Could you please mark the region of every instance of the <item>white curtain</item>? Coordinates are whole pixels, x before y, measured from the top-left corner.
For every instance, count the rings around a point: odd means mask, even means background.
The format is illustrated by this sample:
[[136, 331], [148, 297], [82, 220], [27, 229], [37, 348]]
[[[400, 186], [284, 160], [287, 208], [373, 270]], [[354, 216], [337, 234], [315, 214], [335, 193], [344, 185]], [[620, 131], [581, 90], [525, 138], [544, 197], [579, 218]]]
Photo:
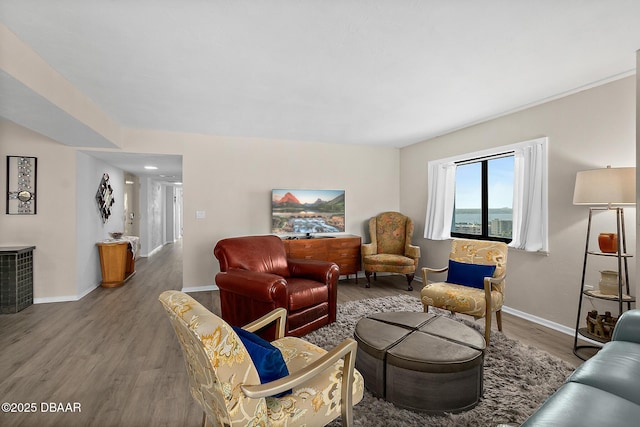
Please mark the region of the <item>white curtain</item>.
[[532, 252], [539, 251], [548, 251], [547, 225], [546, 156], [545, 140], [517, 148], [514, 153], [513, 227], [512, 236], [512, 241], [508, 246]]
[[486, 157], [512, 151], [514, 152], [513, 227], [511, 247], [533, 252], [537, 251], [548, 252], [548, 226], [547, 151], [548, 137], [543, 137], [538, 139], [440, 160], [428, 162], [428, 190], [424, 237], [433, 240], [442, 240], [451, 238], [451, 229], [454, 211], [456, 162], [475, 158]]
[[444, 240], [451, 237], [451, 229], [453, 217], [455, 194], [455, 187], [456, 165], [452, 162], [429, 162], [428, 169], [428, 194], [424, 237], [428, 239], [437, 240]]

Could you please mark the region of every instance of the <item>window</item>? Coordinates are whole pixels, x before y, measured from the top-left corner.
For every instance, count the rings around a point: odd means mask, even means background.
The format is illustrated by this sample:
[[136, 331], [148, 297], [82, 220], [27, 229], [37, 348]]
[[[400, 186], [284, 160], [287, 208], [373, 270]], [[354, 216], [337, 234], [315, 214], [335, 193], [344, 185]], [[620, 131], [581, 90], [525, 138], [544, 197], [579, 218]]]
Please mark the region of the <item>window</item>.
[[428, 190], [424, 237], [428, 239], [441, 240], [453, 237], [461, 237], [510, 242], [509, 246], [528, 251], [548, 252], [548, 203], [547, 188], [548, 138], [537, 139], [439, 160], [430, 161], [428, 165]]
[[509, 243], [512, 239], [513, 215], [514, 153], [510, 152], [486, 158], [457, 162], [455, 178], [455, 194], [453, 218], [451, 225], [451, 233], [452, 237], [477, 238], [488, 240], [497, 240]]

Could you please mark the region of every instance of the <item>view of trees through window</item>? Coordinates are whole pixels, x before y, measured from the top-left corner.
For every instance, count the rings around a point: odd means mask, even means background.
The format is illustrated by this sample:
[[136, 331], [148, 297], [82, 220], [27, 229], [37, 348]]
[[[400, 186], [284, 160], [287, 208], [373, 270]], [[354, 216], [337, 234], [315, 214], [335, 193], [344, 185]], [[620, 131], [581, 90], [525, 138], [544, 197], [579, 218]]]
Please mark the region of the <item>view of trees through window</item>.
[[466, 162], [458, 164], [456, 168], [455, 187], [455, 205], [451, 231], [453, 236], [460, 237], [471, 237], [510, 241], [512, 237], [513, 217], [512, 211], [513, 205], [514, 161], [514, 155], [503, 155], [498, 157]]

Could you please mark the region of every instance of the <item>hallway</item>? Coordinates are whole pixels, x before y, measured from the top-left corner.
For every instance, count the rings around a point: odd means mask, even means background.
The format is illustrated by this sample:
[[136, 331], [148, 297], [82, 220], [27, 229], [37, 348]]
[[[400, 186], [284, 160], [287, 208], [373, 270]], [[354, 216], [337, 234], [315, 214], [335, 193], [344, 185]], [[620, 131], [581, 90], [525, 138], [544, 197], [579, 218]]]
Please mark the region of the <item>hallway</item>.
[[[180, 426], [200, 426], [202, 413], [190, 394], [182, 354], [174, 333], [158, 300], [158, 296], [164, 289], [182, 289], [182, 245], [180, 241], [165, 246], [150, 258], [136, 260], [136, 273], [123, 287], [108, 289], [99, 287], [79, 301], [33, 305], [18, 313], [0, 316], [0, 394], [5, 402], [32, 402], [38, 405], [37, 413], [0, 413], [1, 426]], [[41, 402], [80, 403], [81, 412], [61, 413], [41, 412]], [[210, 307], [212, 292], [201, 292], [194, 296]]]

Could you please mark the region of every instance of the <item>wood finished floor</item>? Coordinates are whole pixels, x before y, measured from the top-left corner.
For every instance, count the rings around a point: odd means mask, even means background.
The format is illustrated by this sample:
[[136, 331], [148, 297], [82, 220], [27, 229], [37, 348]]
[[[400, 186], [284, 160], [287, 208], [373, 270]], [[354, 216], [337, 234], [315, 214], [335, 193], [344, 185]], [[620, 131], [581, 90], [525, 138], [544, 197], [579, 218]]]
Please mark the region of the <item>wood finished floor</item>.
[[[157, 299], [162, 290], [182, 288], [182, 246], [179, 242], [166, 246], [152, 257], [138, 260], [136, 266], [137, 274], [122, 287], [110, 289], [98, 288], [79, 301], [33, 305], [18, 313], [0, 315], [0, 401], [19, 404], [36, 404], [36, 413], [0, 413], [0, 426], [70, 426], [200, 426], [203, 414], [188, 391], [188, 382], [179, 344]], [[571, 353], [573, 338], [513, 316], [503, 314], [504, 332], [511, 337], [544, 350], [576, 366], [582, 362]], [[339, 303], [366, 298], [402, 294], [419, 295], [420, 283], [414, 283], [414, 292], [408, 292], [402, 276], [382, 276], [368, 289], [364, 288], [365, 278], [342, 280], [339, 287]], [[198, 292], [191, 295], [218, 314], [220, 306], [218, 292]], [[42, 412], [51, 407], [50, 402], [80, 404], [81, 412]]]

